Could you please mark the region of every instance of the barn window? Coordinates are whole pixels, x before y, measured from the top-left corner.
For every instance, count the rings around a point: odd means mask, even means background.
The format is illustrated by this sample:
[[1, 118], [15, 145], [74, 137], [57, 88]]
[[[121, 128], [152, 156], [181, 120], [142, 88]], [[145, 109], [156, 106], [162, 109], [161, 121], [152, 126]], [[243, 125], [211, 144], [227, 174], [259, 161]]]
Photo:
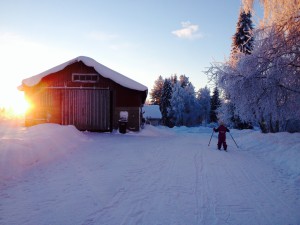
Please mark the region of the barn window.
[[85, 74], [73, 73], [72, 76], [72, 81], [75, 82], [79, 82], [94, 83], [98, 82], [99, 78], [98, 74]]

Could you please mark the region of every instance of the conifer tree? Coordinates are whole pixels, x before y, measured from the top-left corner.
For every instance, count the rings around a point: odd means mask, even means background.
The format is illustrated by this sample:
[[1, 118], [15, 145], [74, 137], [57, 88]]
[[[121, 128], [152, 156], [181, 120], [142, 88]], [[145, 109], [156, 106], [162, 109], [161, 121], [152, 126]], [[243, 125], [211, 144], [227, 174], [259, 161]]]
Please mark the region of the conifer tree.
[[184, 88], [188, 86], [190, 82], [189, 79], [189, 77], [187, 77], [184, 75], [180, 75], [179, 80], [180, 84], [181, 82], [181, 87]]
[[200, 113], [200, 121], [204, 122], [204, 124], [207, 124], [209, 121], [211, 105], [210, 89], [206, 86], [203, 88], [201, 88], [199, 89], [197, 98], [199, 106]]
[[219, 91], [217, 87], [215, 87], [213, 93], [212, 97], [211, 98], [211, 104], [210, 117], [210, 121], [212, 122], [216, 122], [218, 121], [217, 114], [217, 109], [221, 106], [221, 102], [219, 96]]
[[175, 85], [178, 81], [177, 75], [175, 74], [173, 75], [171, 75], [170, 79], [172, 87], [176, 86]]
[[241, 9], [238, 21], [236, 27], [236, 32], [233, 37], [232, 50], [232, 56], [233, 56], [237, 53], [251, 54], [251, 53], [253, 49], [253, 41], [254, 43], [253, 32], [254, 26], [251, 19], [252, 15], [250, 11], [246, 13], [245, 11]]
[[172, 75], [171, 77], [164, 80], [159, 76], [154, 85], [152, 90], [150, 94], [151, 98], [151, 103], [154, 104], [159, 105], [162, 116], [162, 123], [166, 126], [170, 127], [177, 126], [192, 126], [196, 125], [199, 121], [199, 105], [196, 99], [195, 92], [195, 88], [189, 80], [189, 78], [182, 74], [178, 79], [176, 75]]
[[199, 116], [198, 104], [197, 103], [195, 93], [195, 88], [191, 82], [188, 82], [187, 86], [184, 88], [183, 88], [185, 93], [184, 98], [184, 125], [187, 126], [192, 126], [196, 124]]
[[[239, 17], [236, 28], [236, 32], [232, 39], [233, 39], [231, 57], [231, 62], [236, 63], [238, 59], [237, 54], [240, 53], [247, 55], [249, 55], [253, 52], [254, 35], [253, 31], [254, 27], [251, 19], [252, 15], [250, 9], [246, 12], [243, 8], [240, 11]], [[241, 129], [248, 128], [248, 123], [243, 122], [239, 117], [239, 116], [232, 114], [235, 112], [231, 110], [227, 110], [227, 112], [232, 112], [231, 118], [235, 128]], [[235, 108], [234, 104], [230, 104], [230, 107]], [[226, 96], [228, 97], [228, 101], [230, 102], [230, 96]]]
[[160, 75], [157, 80], [156, 80], [152, 90], [151, 90], [150, 94], [151, 104], [156, 105], [160, 105], [161, 98], [162, 92], [164, 81], [161, 75]]
[[171, 103], [170, 103], [172, 96], [172, 87], [171, 80], [169, 79], [165, 79], [163, 86], [161, 98], [160, 105], [160, 109], [162, 116], [162, 124], [169, 127], [172, 127], [171, 119], [168, 113], [170, 111]]

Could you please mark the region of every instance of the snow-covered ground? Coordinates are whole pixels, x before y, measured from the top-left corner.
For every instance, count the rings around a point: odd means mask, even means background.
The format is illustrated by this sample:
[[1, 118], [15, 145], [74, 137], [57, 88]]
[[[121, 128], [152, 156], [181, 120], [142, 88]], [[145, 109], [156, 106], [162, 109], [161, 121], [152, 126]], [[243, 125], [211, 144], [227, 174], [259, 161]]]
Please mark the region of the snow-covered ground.
[[0, 224], [45, 225], [91, 225], [95, 224], [114, 225], [124, 224], [159, 225], [227, 224], [234, 225], [271, 225], [300, 224], [300, 134], [279, 133], [275, 134], [262, 134], [258, 131], [247, 130], [243, 131], [232, 130], [231, 133], [239, 146], [238, 149], [228, 134], [227, 138], [229, 147], [228, 152], [216, 150], [217, 135], [215, 133], [210, 146], [208, 144], [212, 129], [203, 127], [191, 128], [170, 128], [146, 126], [140, 133], [120, 134], [116, 131], [112, 133], [99, 133], [79, 132], [72, 126], [63, 126], [47, 124], [26, 128], [2, 122], [0, 126]]

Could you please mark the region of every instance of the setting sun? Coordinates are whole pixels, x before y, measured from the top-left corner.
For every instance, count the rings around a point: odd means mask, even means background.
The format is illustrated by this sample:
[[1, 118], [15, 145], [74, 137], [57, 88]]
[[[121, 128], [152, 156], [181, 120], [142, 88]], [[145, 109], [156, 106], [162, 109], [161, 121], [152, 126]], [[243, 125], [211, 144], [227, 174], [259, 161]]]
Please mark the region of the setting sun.
[[4, 109], [5, 110], [5, 114], [9, 117], [17, 117], [24, 116], [27, 110], [29, 109], [30, 105], [26, 100], [23, 92], [17, 90], [13, 90], [6, 96], [2, 96], [0, 104], [0, 108]]
[[29, 104], [26, 100], [25, 98], [20, 98], [18, 102], [15, 103], [17, 104], [13, 104], [12, 107], [13, 114], [17, 116], [24, 115], [29, 108]]

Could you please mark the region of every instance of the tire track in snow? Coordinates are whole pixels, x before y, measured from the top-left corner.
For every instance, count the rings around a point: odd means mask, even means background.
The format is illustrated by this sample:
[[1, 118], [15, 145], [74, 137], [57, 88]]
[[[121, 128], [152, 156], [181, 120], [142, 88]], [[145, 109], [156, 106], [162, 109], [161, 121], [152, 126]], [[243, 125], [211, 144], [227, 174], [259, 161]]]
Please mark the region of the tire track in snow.
[[[201, 212], [200, 209], [200, 205], [199, 201], [203, 201], [204, 198], [199, 189], [200, 187], [199, 180], [202, 173], [203, 167], [203, 155], [199, 160], [200, 151], [197, 151], [195, 155], [194, 156], [195, 175], [195, 188], [194, 192], [196, 201], [196, 207], [195, 211], [196, 217], [196, 223], [199, 224], [199, 217]], [[200, 215], [203, 216], [203, 214]], [[201, 220], [203, 219], [202, 217]]]
[[[208, 165], [212, 158], [211, 151], [207, 147], [207, 145], [200, 143], [197, 151], [194, 157], [195, 171], [195, 187], [196, 209], [195, 208], [196, 215], [196, 219], [195, 224], [207, 225], [216, 224], [217, 218], [217, 214], [216, 209], [217, 205], [216, 196], [217, 193], [212, 190], [215, 190], [211, 187], [216, 185], [218, 181], [217, 179], [212, 186], [211, 182], [211, 177], [215, 176], [216, 172]], [[210, 175], [213, 174], [213, 176]]]
[[215, 218], [214, 211], [214, 202], [212, 201], [213, 197], [209, 191], [209, 185], [207, 179], [207, 175], [205, 171], [205, 163], [204, 163], [206, 155], [203, 153], [207, 150], [203, 149], [200, 149], [195, 155], [194, 161], [195, 167], [195, 176], [196, 174], [195, 183], [195, 190], [196, 206], [195, 210], [196, 218], [196, 224], [211, 224], [212, 219]]
[[127, 195], [127, 191], [125, 189], [121, 188], [115, 193], [111, 200], [98, 210], [95, 211], [88, 216], [89, 218], [82, 224], [85, 225], [91, 225], [98, 224], [100, 219], [105, 218], [105, 221], [101, 221], [104, 222], [109, 222], [111, 218], [109, 215], [110, 215], [110, 211], [114, 209], [122, 200]]
[[[269, 225], [277, 224], [280, 220], [282, 225], [289, 221], [293, 221], [293, 224], [298, 224], [297, 217], [297, 209], [292, 209], [289, 205], [289, 201], [285, 201], [284, 194], [279, 188], [273, 188], [270, 176], [276, 176], [272, 179], [278, 179], [278, 174], [273, 174], [269, 165], [265, 165], [258, 159], [244, 152], [234, 151], [230, 151], [227, 153], [221, 151], [204, 149], [194, 155], [194, 160], [196, 175], [195, 184], [196, 207], [195, 212], [199, 212], [196, 216], [196, 224], [233, 224], [250, 225], [254, 224]], [[278, 181], [283, 188], [284, 181]], [[286, 208], [282, 211], [282, 207]]]
[[131, 192], [128, 197], [126, 205], [130, 206], [128, 211], [124, 216], [122, 221], [120, 224], [124, 225], [129, 224], [143, 224], [144, 218], [147, 213], [145, 209], [147, 203], [150, 199], [150, 196], [157, 192], [156, 188], [158, 183], [160, 183], [160, 176], [158, 175], [163, 168], [164, 167], [165, 159], [161, 159], [159, 152], [163, 150], [160, 146], [155, 146], [152, 151], [152, 157], [145, 162], [141, 170], [136, 171], [136, 169], [130, 170], [128, 172], [128, 177], [135, 177], [139, 182], [134, 184], [134, 187], [131, 188]]
[[[159, 185], [163, 184], [162, 179], [165, 179], [161, 175], [161, 171], [165, 171], [167, 164], [167, 154], [163, 154], [164, 150], [161, 146], [154, 143], [151, 143], [151, 148], [143, 146], [143, 150], [141, 150], [141, 154], [136, 160], [141, 160], [143, 163], [135, 163], [135, 159], [132, 159], [132, 165], [127, 167], [123, 174], [125, 179], [122, 183], [125, 191], [116, 202], [119, 204], [114, 204], [106, 203], [104, 208], [102, 208], [89, 215], [89, 217], [84, 224], [90, 225], [99, 223], [106, 224], [143, 224], [144, 218], [149, 213], [144, 210], [150, 207], [146, 204], [157, 197], [154, 195], [162, 193], [161, 189], [165, 188]], [[108, 218], [112, 211], [116, 213], [119, 212], [118, 218]], [[136, 149], [136, 147], [131, 146], [131, 143], [127, 143], [127, 149]]]
[[196, 223], [199, 224], [207, 224], [207, 222], [211, 216], [211, 212], [213, 205], [213, 204], [208, 194], [209, 189], [206, 177], [205, 168], [205, 148], [201, 149], [198, 155], [199, 157], [198, 161], [198, 165], [196, 165], [197, 177], [196, 190], [200, 198], [197, 201], [197, 211], [198, 211]]
[[[231, 170], [227, 168], [228, 166], [238, 173], [240, 178], [241, 174], [238, 167], [233, 166], [231, 158], [228, 158], [230, 153], [220, 152], [216, 152], [216, 154], [214, 162], [210, 162], [210, 165], [207, 165], [208, 170], [207, 173], [207, 180], [209, 183], [211, 192], [210, 195], [214, 200], [215, 204], [214, 213], [214, 224], [253, 224], [252, 222], [246, 223], [247, 219], [253, 215], [254, 209], [246, 204], [247, 200], [247, 196], [242, 195], [241, 192], [242, 185], [240, 183], [236, 184], [236, 181]], [[238, 221], [235, 219], [238, 218]]]
[[[202, 214], [202, 218], [199, 224], [209, 225], [214, 224], [227, 224], [226, 221], [228, 217], [227, 211], [223, 212], [218, 211], [219, 204], [218, 200], [219, 196], [223, 194], [221, 190], [223, 180], [220, 176], [220, 167], [218, 164], [218, 162], [222, 156], [219, 154], [222, 152], [213, 151], [209, 150], [206, 145], [202, 151], [202, 165], [203, 163], [201, 174], [202, 172], [201, 180], [202, 198], [202, 202], [201, 206], [203, 211]], [[223, 217], [225, 213], [225, 218]]]

